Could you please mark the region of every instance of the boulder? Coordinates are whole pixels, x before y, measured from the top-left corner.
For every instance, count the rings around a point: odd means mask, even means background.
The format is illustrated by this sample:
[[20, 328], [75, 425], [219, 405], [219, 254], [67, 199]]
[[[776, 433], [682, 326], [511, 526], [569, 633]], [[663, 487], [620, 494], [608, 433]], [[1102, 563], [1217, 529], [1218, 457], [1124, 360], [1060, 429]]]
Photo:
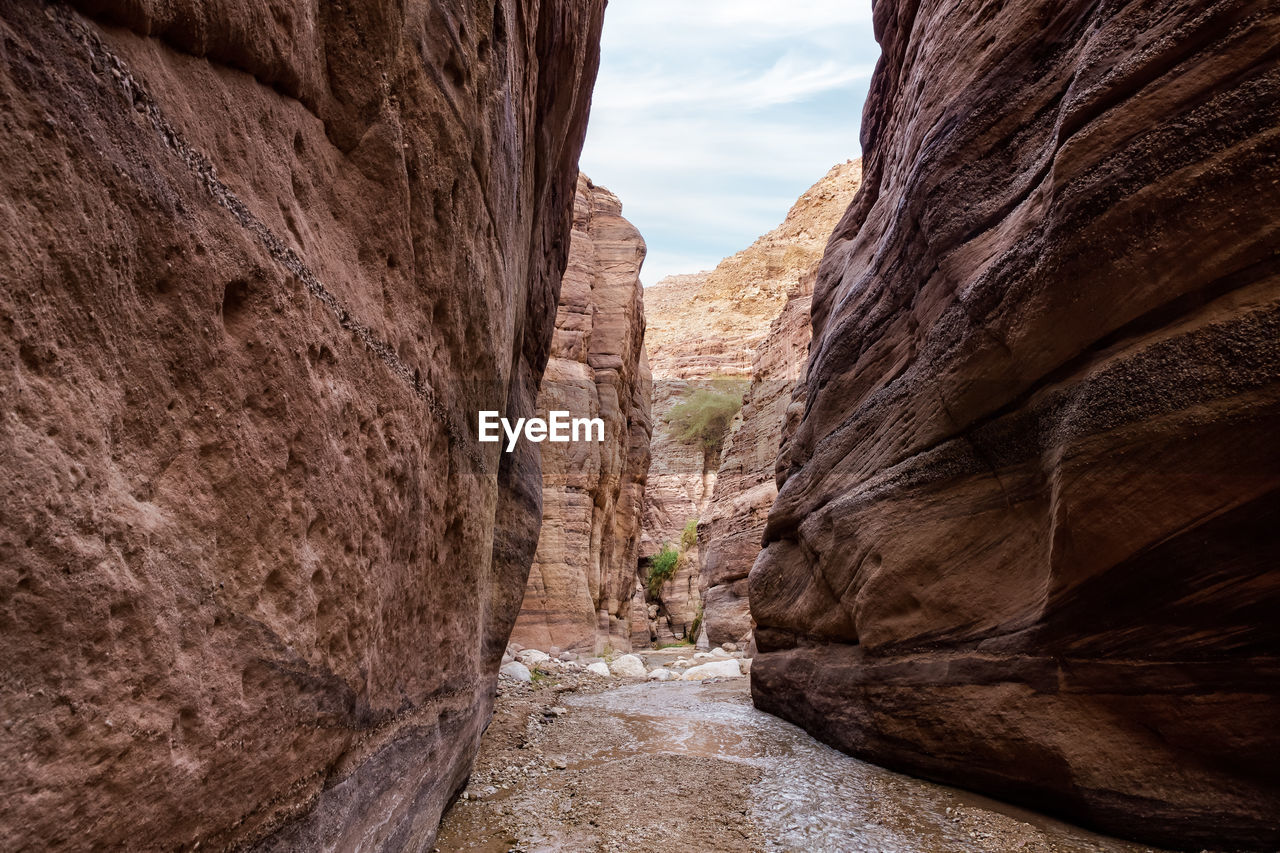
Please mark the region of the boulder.
[[675, 679], [676, 675], [670, 670], [666, 668], [656, 668], [648, 672], [647, 679], [653, 681], [667, 681]]
[[641, 658], [632, 654], [627, 654], [619, 657], [609, 664], [608, 668], [611, 674], [617, 677], [628, 678], [646, 678], [647, 671]]
[[602, 661], [596, 661], [586, 666], [585, 671], [594, 675], [604, 677], [609, 677], [611, 673], [609, 666]]
[[515, 659], [527, 666], [530, 666], [550, 660], [551, 656], [546, 653], [536, 649], [525, 649], [516, 654]]
[[709, 678], [726, 677], [740, 677], [743, 673], [737, 660], [729, 659], [700, 664], [689, 669], [680, 676], [681, 680], [701, 680]]
[[518, 661], [512, 661], [503, 665], [499, 671], [499, 675], [515, 680], [526, 682], [532, 682], [532, 675], [528, 667]]

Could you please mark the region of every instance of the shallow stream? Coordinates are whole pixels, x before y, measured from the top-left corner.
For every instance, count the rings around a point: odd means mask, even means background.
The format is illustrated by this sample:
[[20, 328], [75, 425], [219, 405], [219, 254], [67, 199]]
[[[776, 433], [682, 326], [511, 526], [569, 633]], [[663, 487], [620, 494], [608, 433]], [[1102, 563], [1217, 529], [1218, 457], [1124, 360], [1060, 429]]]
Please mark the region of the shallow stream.
[[[1148, 848], [1096, 835], [1077, 827], [968, 793], [885, 770], [825, 746], [797, 727], [753, 707], [747, 677], [707, 682], [630, 683], [603, 690], [603, 684], [506, 686], [465, 797], [446, 815], [437, 848], [445, 853], [456, 851], [544, 853], [550, 851], [741, 853], [748, 851], [831, 851], [835, 853], [931, 853], [935, 851], [982, 851], [993, 853], [1136, 853]], [[673, 653], [648, 653], [649, 667], [669, 662]]]

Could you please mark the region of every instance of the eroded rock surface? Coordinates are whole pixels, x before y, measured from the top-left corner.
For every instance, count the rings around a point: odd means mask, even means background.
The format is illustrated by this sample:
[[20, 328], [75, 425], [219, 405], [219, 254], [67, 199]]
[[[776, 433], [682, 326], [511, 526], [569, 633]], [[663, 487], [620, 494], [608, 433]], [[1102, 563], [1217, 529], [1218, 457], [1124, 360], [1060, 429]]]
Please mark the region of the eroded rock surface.
[[543, 524], [522, 607], [511, 639], [530, 646], [600, 652], [606, 647], [621, 651], [631, 648], [631, 617], [644, 489], [649, 463], [651, 386], [643, 345], [645, 322], [639, 272], [646, 248], [638, 231], [621, 215], [622, 205], [614, 194], [579, 176], [568, 267], [562, 285], [551, 354], [538, 399], [539, 412], [567, 411], [575, 418], [601, 418], [605, 424], [604, 442], [588, 440], [543, 444]]
[[[764, 268], [769, 270], [768, 288], [775, 279], [796, 280], [780, 310], [756, 348], [742, 408], [725, 443], [711, 496], [702, 510], [698, 530], [704, 623], [710, 643], [739, 642], [748, 639], [752, 626], [748, 602], [748, 574], [760, 550], [768, 512], [776, 496], [775, 464], [794, 386], [804, 371], [810, 335], [809, 314], [816, 269], [827, 237], [847, 208], [861, 180], [860, 160], [836, 166], [797, 202], [782, 229], [797, 241], [789, 251], [782, 252], [782, 261]], [[744, 273], [747, 288], [762, 287], [756, 274]]]
[[495, 677], [534, 551], [541, 514], [537, 444], [510, 454], [475, 439], [477, 409], [528, 417], [551, 343], [557, 290], [567, 254], [577, 157], [584, 131], [604, 2], [403, 3], [79, 2], [88, 19], [63, 5], [14, 0], [0, 5], [0, 133], [6, 158], [0, 174], [0, 453], [4, 474], [0, 488], [0, 718], [6, 793], [0, 832], [8, 849], [178, 849], [371, 850], [428, 849], [443, 805], [464, 779], [491, 707]]
[[781, 487], [749, 585], [759, 651], [751, 676], [755, 701], [841, 747], [881, 763], [1051, 809], [1120, 833], [1185, 846], [1274, 848], [1280, 841], [1280, 733], [1274, 712], [1280, 699], [1280, 536], [1280, 260], [1280, 72], [1275, 59], [1280, 19], [1265, 2], [940, 4], [880, 1], [874, 13], [883, 54], [864, 119], [865, 182], [822, 261], [813, 299], [813, 341], [806, 380], [796, 392], [804, 412], [780, 458]]

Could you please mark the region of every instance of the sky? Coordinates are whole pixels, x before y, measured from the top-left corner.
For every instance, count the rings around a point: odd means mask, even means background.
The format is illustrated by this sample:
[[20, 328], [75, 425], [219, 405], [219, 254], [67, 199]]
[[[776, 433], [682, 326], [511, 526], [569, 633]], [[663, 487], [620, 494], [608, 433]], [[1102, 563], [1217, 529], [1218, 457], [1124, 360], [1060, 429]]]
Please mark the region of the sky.
[[604, 23], [601, 63], [581, 166], [587, 176], [620, 196], [624, 216], [640, 229], [649, 250], [640, 278], [647, 287], [668, 275], [710, 269], [780, 223], [793, 202], [836, 163], [859, 156], [858, 130], [867, 87], [880, 50], [872, 35], [870, 0], [609, 0]]

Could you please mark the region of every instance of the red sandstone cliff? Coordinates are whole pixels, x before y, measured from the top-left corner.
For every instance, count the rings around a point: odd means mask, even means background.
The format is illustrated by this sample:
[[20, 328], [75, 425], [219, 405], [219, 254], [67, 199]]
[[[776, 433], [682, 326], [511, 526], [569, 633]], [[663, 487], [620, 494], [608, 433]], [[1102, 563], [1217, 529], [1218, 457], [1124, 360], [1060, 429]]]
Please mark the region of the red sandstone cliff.
[[596, 654], [605, 648], [630, 649], [631, 611], [638, 552], [643, 494], [649, 463], [651, 386], [644, 348], [643, 290], [638, 276], [646, 248], [640, 233], [621, 215], [622, 205], [612, 193], [579, 176], [568, 265], [563, 281], [551, 354], [538, 399], [538, 411], [567, 410], [575, 417], [600, 417], [605, 423], [605, 440], [543, 444], [543, 524], [522, 607], [511, 639], [543, 651], [555, 647]]
[[6, 157], [0, 176], [0, 460], [0, 640], [6, 650], [0, 697], [6, 790], [0, 833], [7, 849], [219, 848], [250, 845], [269, 850], [428, 849], [444, 802], [462, 783], [490, 711], [494, 679], [535, 549], [541, 514], [538, 445], [523, 443], [515, 454], [475, 441], [476, 410], [531, 416], [551, 336], [604, 2], [517, 0], [462, 6], [429, 0], [335, 4], [95, 0], [66, 6], [14, 0], [0, 5], [0, 137]]
[[1280, 726], [1280, 637], [1274, 615], [1280, 604], [1280, 270], [1279, 17], [1271, 3], [1038, 2], [1010, 4], [877, 0], [874, 19], [883, 52], [863, 120], [866, 182], [828, 247], [813, 294], [813, 340], [806, 379], [796, 394], [804, 412], [779, 460], [781, 489], [768, 521], [766, 549], [750, 573], [750, 596], [759, 650], [752, 673], [755, 702], [851, 752], [899, 768], [1059, 811], [1108, 830], [1180, 846], [1280, 845]]

